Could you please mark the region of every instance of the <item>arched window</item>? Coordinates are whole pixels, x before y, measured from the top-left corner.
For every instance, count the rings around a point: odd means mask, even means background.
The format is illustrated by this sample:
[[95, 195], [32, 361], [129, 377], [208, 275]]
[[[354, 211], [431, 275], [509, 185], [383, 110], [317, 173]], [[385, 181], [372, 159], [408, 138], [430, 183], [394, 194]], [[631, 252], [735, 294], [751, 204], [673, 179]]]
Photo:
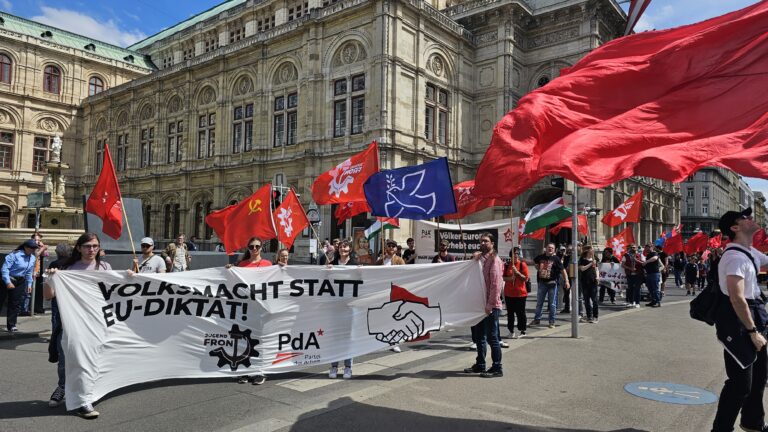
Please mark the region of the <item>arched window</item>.
[[12, 76], [12, 61], [9, 56], [4, 54], [0, 54], [0, 82], [10, 84]]
[[89, 96], [92, 96], [101, 92], [104, 90], [104, 84], [102, 79], [98, 77], [94, 76], [90, 78], [89, 83]]
[[46, 66], [44, 70], [44, 77], [43, 90], [50, 93], [59, 94], [61, 86], [61, 73], [59, 69], [55, 66]]
[[0, 228], [10, 228], [10, 221], [11, 211], [10, 207], [4, 205], [0, 205]]

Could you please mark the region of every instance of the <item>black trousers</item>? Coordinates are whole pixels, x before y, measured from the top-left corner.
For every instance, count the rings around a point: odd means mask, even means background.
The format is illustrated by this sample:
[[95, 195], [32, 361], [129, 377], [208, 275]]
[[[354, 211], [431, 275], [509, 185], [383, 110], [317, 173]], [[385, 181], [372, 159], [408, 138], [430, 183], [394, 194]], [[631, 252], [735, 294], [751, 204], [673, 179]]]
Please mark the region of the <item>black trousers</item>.
[[738, 414], [741, 410], [741, 424], [749, 428], [761, 429], [764, 422], [763, 396], [768, 374], [768, 355], [765, 348], [757, 353], [757, 360], [746, 369], [742, 369], [730, 355], [724, 351], [725, 366], [727, 379], [720, 395], [717, 412], [713, 425], [712, 432], [732, 431]]
[[508, 297], [504, 296], [505, 302], [508, 313], [507, 320], [508, 320], [507, 327], [510, 333], [514, 332], [514, 328], [515, 320], [517, 320], [517, 327], [520, 332], [526, 332], [527, 321], [525, 308], [527, 297]]
[[605, 296], [607, 290], [611, 302], [615, 302], [615, 298], [616, 292], [613, 290], [601, 284], [599, 290], [599, 301], [603, 303]]
[[10, 290], [5, 287], [0, 287], [0, 310], [1, 310], [7, 298], [8, 302], [7, 313], [7, 328], [10, 329], [16, 326], [19, 313], [22, 294], [27, 288], [26, 281], [24, 277], [17, 278], [12, 276], [10, 281], [14, 284], [15, 288]]

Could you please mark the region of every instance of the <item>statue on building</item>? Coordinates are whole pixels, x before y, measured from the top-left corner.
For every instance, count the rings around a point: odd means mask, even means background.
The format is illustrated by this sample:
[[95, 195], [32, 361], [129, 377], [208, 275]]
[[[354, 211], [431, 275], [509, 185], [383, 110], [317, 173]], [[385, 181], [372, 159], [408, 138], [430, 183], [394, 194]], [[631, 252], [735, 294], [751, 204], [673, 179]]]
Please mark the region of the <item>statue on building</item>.
[[62, 141], [60, 137], [59, 133], [57, 133], [54, 138], [51, 147], [52, 153], [51, 158], [51, 162], [60, 162], [60, 157], [62, 145]]
[[53, 187], [52, 174], [50, 171], [45, 177], [45, 192], [48, 192], [53, 193]]
[[62, 172], [59, 172], [59, 175], [56, 183], [56, 187], [54, 192], [53, 193], [54, 196], [58, 196], [59, 197], [64, 198], [65, 192], [65, 180], [64, 176]]

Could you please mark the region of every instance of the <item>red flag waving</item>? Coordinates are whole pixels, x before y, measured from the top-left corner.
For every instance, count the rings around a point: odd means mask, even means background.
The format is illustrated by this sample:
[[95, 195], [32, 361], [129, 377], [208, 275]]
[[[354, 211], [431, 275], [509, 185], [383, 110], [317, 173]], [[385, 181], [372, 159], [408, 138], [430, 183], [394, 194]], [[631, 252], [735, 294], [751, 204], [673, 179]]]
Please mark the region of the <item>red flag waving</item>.
[[643, 191], [642, 189], [629, 198], [615, 209], [603, 217], [602, 222], [607, 225], [613, 227], [625, 222], [631, 222], [635, 223], [639, 222], [642, 205]]
[[337, 225], [341, 225], [345, 221], [350, 218], [358, 214], [371, 211], [369, 206], [368, 206], [367, 202], [357, 201], [359, 202], [350, 202], [339, 204], [336, 209], [335, 216], [337, 220]]
[[475, 181], [470, 180], [454, 185], [454, 194], [458, 212], [443, 217], [448, 220], [463, 218], [468, 215], [479, 211], [489, 207], [498, 206], [508, 206], [512, 203], [508, 200], [485, 199], [475, 196], [473, 192]]
[[666, 239], [663, 248], [663, 252], [667, 253], [668, 255], [672, 255], [679, 252], [684, 251], [683, 241], [681, 233], [674, 228], [672, 235]]
[[709, 239], [708, 243], [708, 247], [713, 248], [717, 248], [721, 247], [722, 239], [722, 234], [719, 234]]
[[102, 221], [102, 229], [105, 234], [114, 239], [119, 239], [122, 233], [122, 200], [118, 182], [116, 176], [108, 145], [104, 142], [104, 151], [102, 169], [98, 179], [86, 203], [86, 211], [99, 217]]
[[[572, 217], [569, 217], [563, 220], [555, 226], [549, 230], [551, 234], [556, 235], [564, 228], [572, 229]], [[578, 216], [578, 232], [585, 236], [588, 235], [588, 231], [587, 218], [583, 213]]]
[[353, 201], [366, 201], [363, 185], [369, 177], [379, 171], [378, 150], [377, 144], [374, 140], [366, 150], [351, 157], [330, 170], [320, 175], [314, 182], [312, 186], [312, 198], [318, 204], [324, 204], [341, 203]]
[[227, 207], [209, 214], [205, 219], [206, 223], [211, 226], [224, 245], [227, 253], [235, 253], [238, 249], [247, 245], [248, 240], [252, 237], [257, 237], [264, 241], [277, 237], [273, 222], [270, 204], [272, 199], [271, 184], [267, 184], [239, 203]]
[[766, 233], [765, 229], [761, 229], [754, 235], [753, 239], [752, 246], [760, 251], [765, 253], [768, 249], [768, 236]]
[[[586, 188], [600, 188], [632, 176], [647, 176], [674, 182], [682, 181], [701, 166], [727, 167], [745, 176], [768, 178], [768, 97], [764, 97], [768, 88], [768, 44], [765, 39], [768, 19], [768, 1], [762, 1], [738, 11], [699, 23], [662, 31], [645, 32], [615, 39], [594, 50], [558, 78], [528, 94], [495, 127], [491, 143], [477, 171], [475, 192], [478, 196], [511, 199], [525, 191], [546, 175], [563, 176]], [[761, 89], [757, 98], [754, 89]]]
[[628, 246], [635, 243], [632, 227], [627, 227], [622, 231], [615, 236], [607, 240], [606, 247], [612, 248], [614, 256], [621, 260], [623, 256], [627, 251]]
[[278, 234], [278, 240], [290, 249], [293, 244], [295, 239], [303, 229], [310, 225], [309, 221], [293, 189], [291, 189], [287, 196], [274, 211], [274, 219]]
[[689, 255], [695, 254], [695, 253], [706, 250], [709, 240], [708, 236], [702, 230], [688, 240], [683, 249], [686, 254]]

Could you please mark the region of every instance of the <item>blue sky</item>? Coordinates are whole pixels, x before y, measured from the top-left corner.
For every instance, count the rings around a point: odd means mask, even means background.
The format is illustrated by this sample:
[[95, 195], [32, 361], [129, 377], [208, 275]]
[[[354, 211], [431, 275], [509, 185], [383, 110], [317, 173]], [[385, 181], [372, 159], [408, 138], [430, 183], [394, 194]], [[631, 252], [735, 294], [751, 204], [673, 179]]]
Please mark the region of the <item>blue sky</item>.
[[[127, 46], [222, 2], [213, 0], [102, 0], [97, 2], [92, 0], [0, 0], [0, 10], [117, 45]], [[636, 27], [636, 31], [668, 28], [700, 21], [754, 4], [758, 0], [653, 0]], [[746, 179], [753, 189], [761, 191], [768, 196], [768, 180], [756, 179]], [[623, 6], [628, 7], [628, 0]]]

